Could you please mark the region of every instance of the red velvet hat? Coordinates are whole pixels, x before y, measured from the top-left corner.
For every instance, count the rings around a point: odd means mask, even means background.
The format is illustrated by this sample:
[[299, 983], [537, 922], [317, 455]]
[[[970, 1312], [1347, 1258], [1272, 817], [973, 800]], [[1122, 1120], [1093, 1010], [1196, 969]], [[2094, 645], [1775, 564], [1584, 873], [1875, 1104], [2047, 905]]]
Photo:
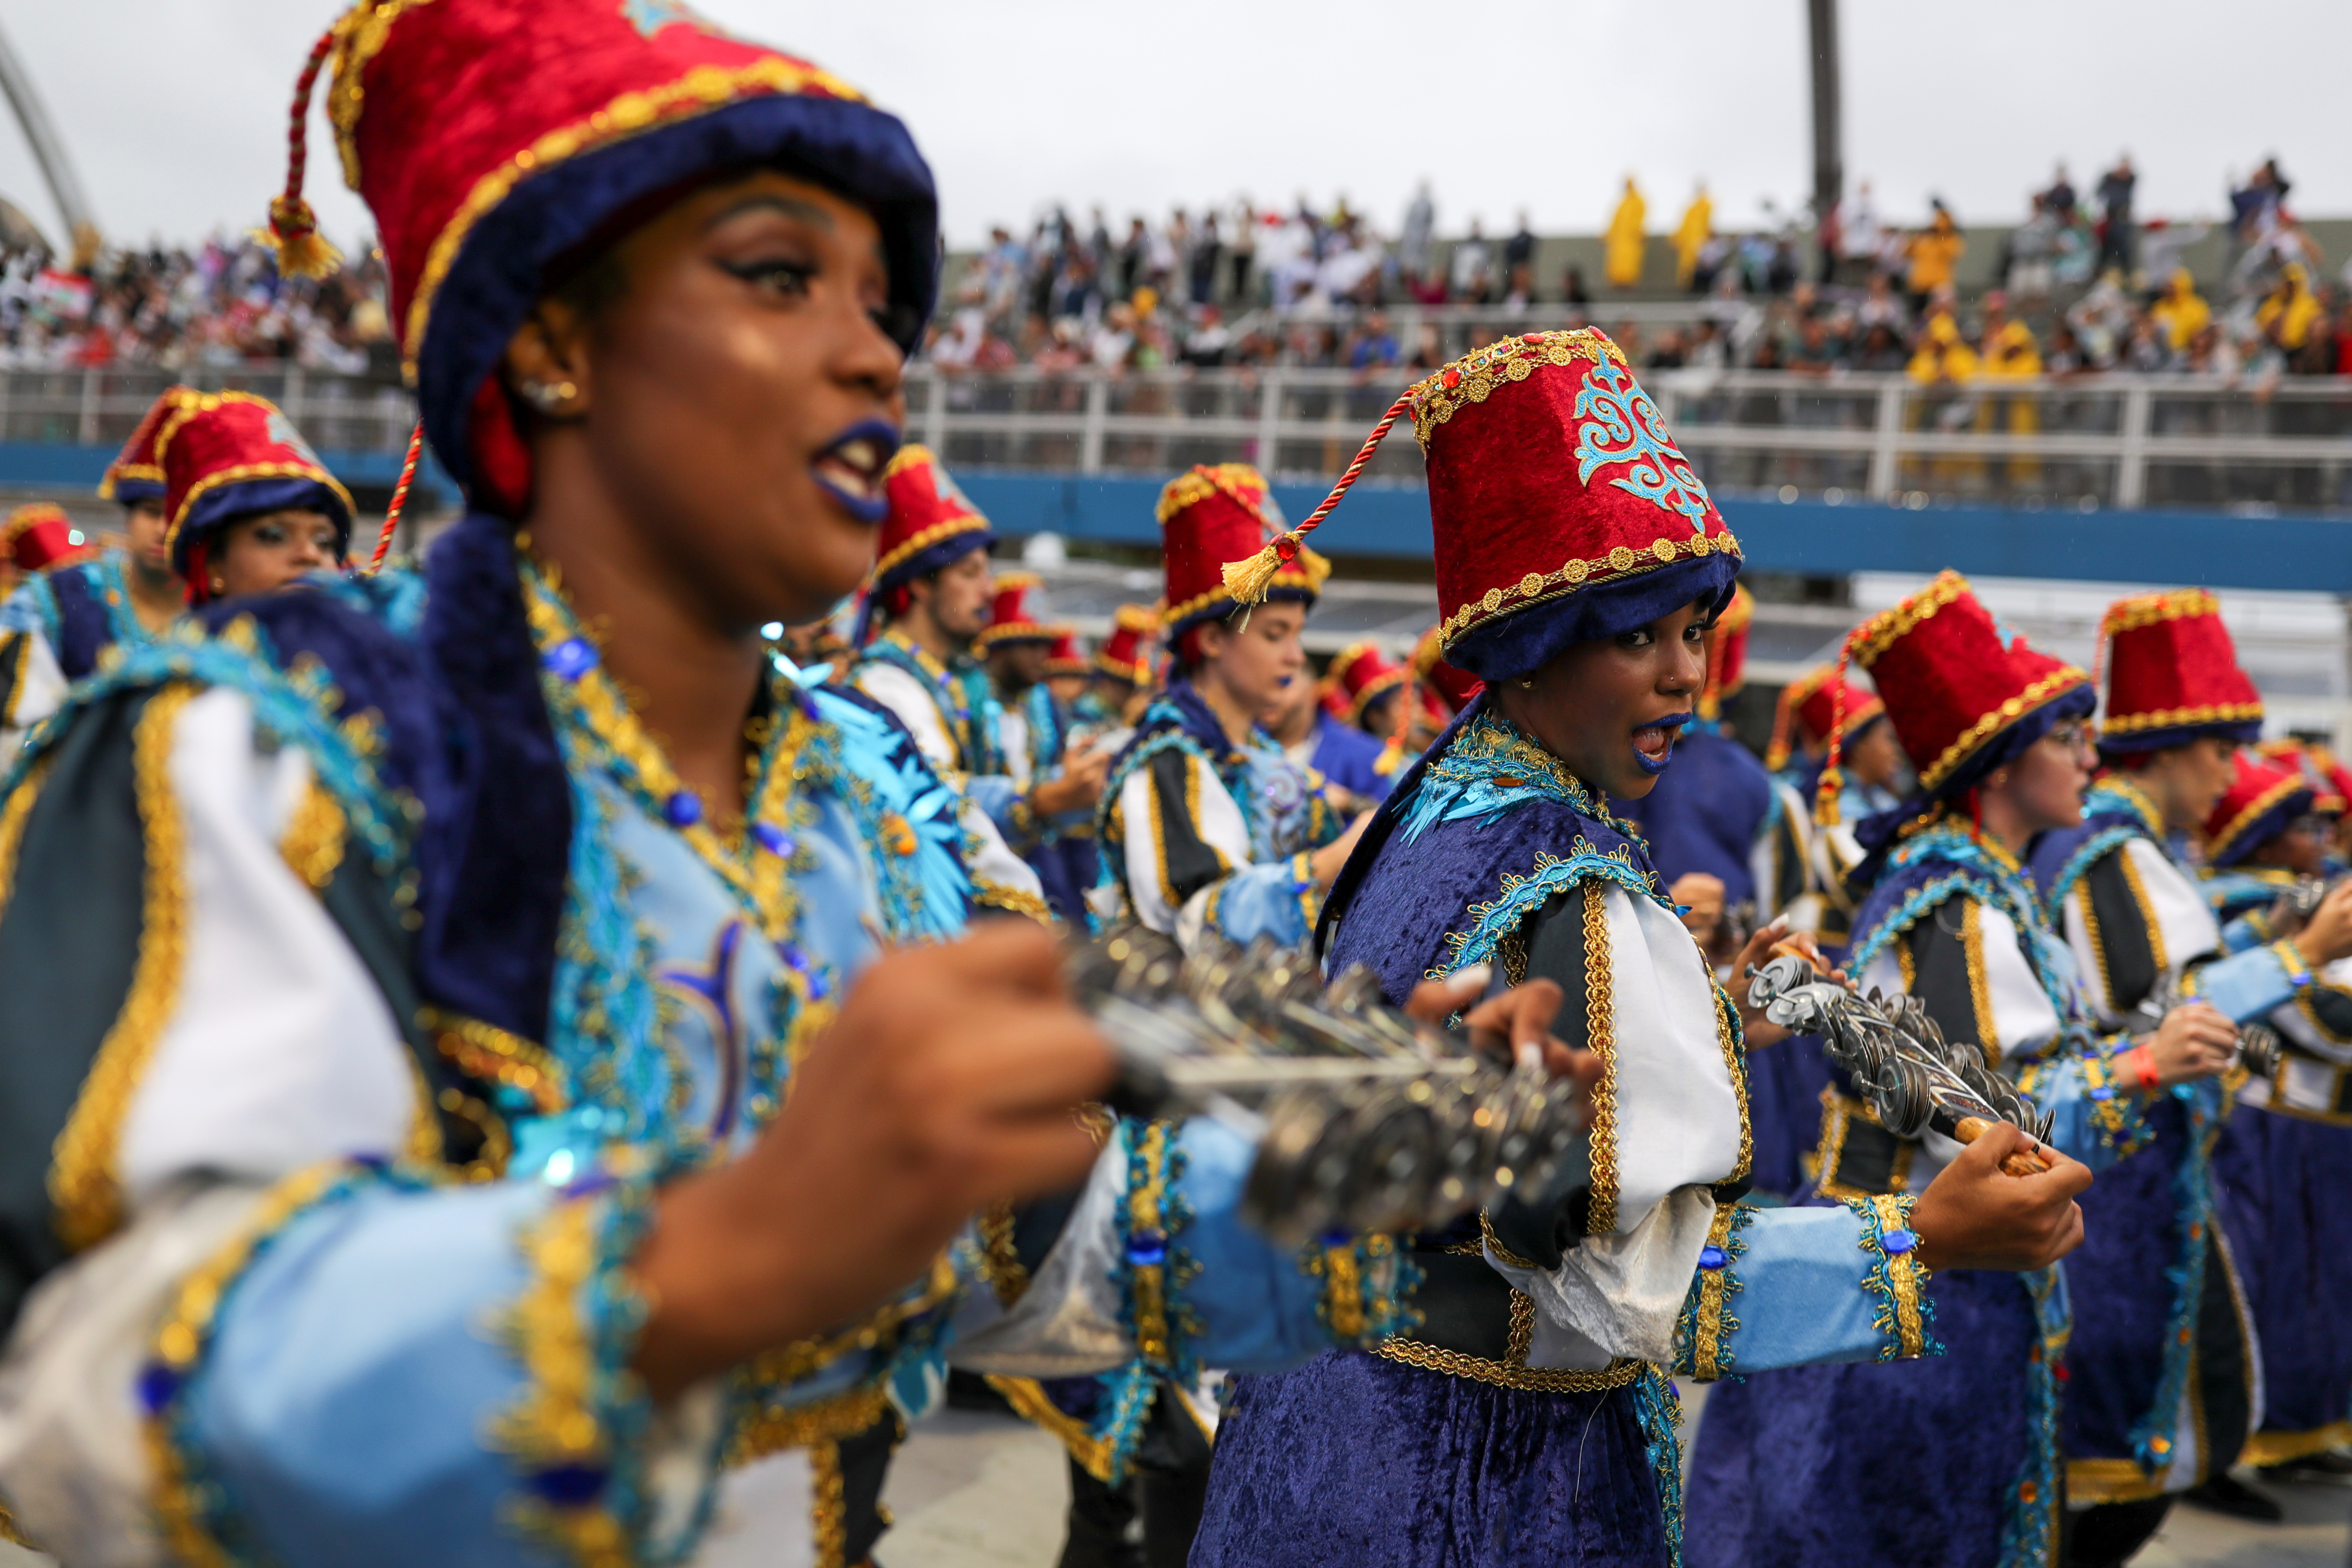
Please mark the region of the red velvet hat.
[[75, 528], [66, 511], [52, 503], [39, 502], [16, 508], [0, 525], [0, 554], [19, 572], [31, 573], [89, 557], [96, 551]]
[[1230, 616], [1240, 605], [1270, 599], [1312, 603], [1329, 574], [1328, 562], [1293, 541], [1289, 555], [1278, 560], [1246, 599], [1237, 599], [1228, 582], [1228, 568], [1255, 561], [1269, 545], [1269, 536], [1285, 540], [1283, 515], [1261, 473], [1246, 464], [1199, 465], [1167, 483], [1157, 505], [1162, 532], [1166, 590], [1160, 623], [1171, 643], [1191, 627]]
[[303, 197], [305, 105], [330, 49], [333, 58], [328, 104], [345, 178], [373, 211], [390, 277], [393, 317], [436, 454], [477, 503], [511, 517], [528, 506], [530, 468], [504, 392], [492, 374], [514, 330], [563, 271], [711, 175], [761, 167], [803, 173], [866, 207], [879, 225], [890, 279], [889, 331], [911, 352], [937, 289], [936, 201], [929, 172], [901, 123], [810, 62], [730, 36], [674, 0], [362, 0], [318, 43], [299, 84], [287, 191], [272, 204], [270, 229], [287, 271], [327, 271], [335, 262]]
[[2289, 736], [2261, 742], [2252, 749], [2268, 763], [2298, 771], [2314, 790], [2313, 810], [2323, 815], [2342, 816], [2352, 797], [2352, 776], [2326, 747]]
[[2207, 863], [2219, 868], [2234, 864], [2283, 831], [2297, 817], [2313, 811], [2314, 792], [2308, 781], [2296, 769], [2275, 765], [2242, 750], [2237, 753], [2231, 784], [2204, 824]]
[[2099, 745], [2104, 752], [2137, 752], [2179, 746], [2208, 734], [2245, 743], [2258, 738], [2264, 711], [2260, 693], [2239, 665], [2215, 596], [2200, 588], [2127, 597], [2109, 606], [2099, 627], [2100, 648], [2109, 674]]
[[1441, 721], [1462, 710], [1484, 687], [1483, 680], [1446, 660], [1442, 654], [1441, 626], [1433, 625], [1417, 641], [1410, 663], [1417, 684], [1434, 706]]
[[1089, 676], [1093, 668], [1073, 628], [1062, 626], [1055, 628], [1056, 634], [1045, 662], [1045, 670], [1048, 676]]
[[1792, 752], [1790, 734], [1792, 726], [1802, 742], [1813, 745], [1825, 745], [1841, 711], [1843, 716], [1843, 735], [1856, 736], [1870, 721], [1885, 713], [1885, 705], [1875, 693], [1843, 678], [1836, 666], [1825, 664], [1805, 673], [1783, 688], [1777, 702], [1774, 731], [1764, 760], [1768, 769], [1777, 772], [1786, 765]]
[[1744, 687], [1744, 667], [1754, 611], [1754, 596], [1735, 583], [1731, 599], [1717, 616], [1706, 639], [1707, 666], [1705, 684], [1696, 705], [1699, 719], [1713, 721], [1720, 717], [1721, 701]]
[[890, 506], [877, 541], [877, 558], [868, 582], [873, 590], [882, 593], [936, 572], [973, 552], [992, 545], [998, 538], [986, 518], [976, 510], [931, 452], [917, 443], [900, 447], [887, 468], [884, 489]]
[[[2036, 650], [1987, 611], [1960, 575], [1947, 570], [1922, 590], [1854, 629], [1842, 651], [1839, 679], [1848, 658], [1870, 671], [1901, 741], [1919, 776], [1920, 794], [1929, 802], [1952, 798], [2021, 753], [2063, 718], [2086, 717], [2096, 705], [2088, 673]], [[1845, 725], [1842, 714], [1832, 718], [1829, 757], [1822, 775], [1816, 814], [1832, 823], [1843, 779], [1838, 764]]]
[[995, 593], [989, 624], [977, 636], [976, 641], [982, 649], [1005, 642], [1028, 641], [1051, 641], [1069, 634], [1069, 627], [1040, 621], [1037, 601], [1042, 594], [1043, 581], [1034, 574], [1013, 573], [995, 575]]
[[1327, 668], [1322, 684], [1324, 705], [1334, 716], [1361, 727], [1366, 709], [1377, 699], [1405, 685], [1411, 675], [1408, 667], [1392, 662], [1374, 643], [1360, 640], [1339, 651]]
[[117, 458], [110, 464], [97, 489], [100, 497], [129, 507], [163, 500], [168, 487], [156, 442], [167, 416], [201, 395], [183, 384], [167, 387], [144, 415]]
[[1148, 606], [1121, 604], [1114, 612], [1112, 630], [1096, 650], [1093, 668], [1101, 673], [1141, 687], [1153, 683], [1154, 640], [1160, 623], [1158, 613]]
[[192, 603], [202, 603], [207, 593], [201, 555], [218, 528], [237, 517], [289, 508], [304, 508], [326, 513], [336, 524], [338, 553], [348, 552], [353, 509], [350, 496], [279, 409], [265, 399], [246, 393], [226, 392], [190, 396], [164, 418], [155, 442], [166, 477], [165, 506], [173, 565], [189, 583]]

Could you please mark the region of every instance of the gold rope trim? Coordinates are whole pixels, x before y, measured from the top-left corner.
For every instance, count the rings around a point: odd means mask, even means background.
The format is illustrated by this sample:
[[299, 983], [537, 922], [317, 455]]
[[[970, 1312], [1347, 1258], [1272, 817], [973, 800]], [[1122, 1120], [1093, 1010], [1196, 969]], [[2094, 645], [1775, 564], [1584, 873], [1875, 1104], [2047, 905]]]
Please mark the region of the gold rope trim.
[[[184, 1380], [203, 1355], [224, 1292], [247, 1266], [256, 1247], [317, 1200], [343, 1173], [344, 1166], [332, 1163], [305, 1169], [279, 1182], [262, 1197], [252, 1216], [233, 1238], [182, 1279], [163, 1323], [152, 1344], [157, 1360]], [[191, 1482], [166, 1421], [152, 1415], [144, 1423], [142, 1435], [152, 1471], [152, 1504], [175, 1561], [193, 1568], [231, 1568], [235, 1561], [205, 1528], [206, 1500]]]
[[1062, 923], [1044, 899], [1024, 889], [974, 879], [972, 900], [976, 905], [1029, 918], [1050, 931], [1059, 931]]
[[1417, 442], [1426, 452], [1435, 427], [1449, 421], [1465, 405], [1484, 403], [1505, 384], [1526, 380], [1540, 366], [1564, 367], [1580, 359], [1598, 364], [1608, 359], [1631, 369], [1622, 350], [1606, 335], [1590, 327], [1571, 330], [1523, 334], [1499, 340], [1444, 366], [1408, 389]]
[[818, 94], [850, 102], [866, 103], [866, 96], [820, 67], [772, 56], [735, 70], [697, 65], [677, 81], [621, 94], [584, 120], [544, 133], [478, 181], [434, 241], [424, 262], [408, 311], [403, 345], [404, 374], [412, 384], [434, 301], [472, 228], [525, 179], [572, 158], [760, 95], [801, 96], [814, 89]]
[[757, 1408], [740, 1419], [729, 1437], [725, 1464], [733, 1468], [785, 1449], [811, 1448], [819, 1444], [865, 1431], [876, 1425], [888, 1409], [886, 1387], [877, 1383], [811, 1403], [780, 1408]]
[[[1373, 1353], [1397, 1363], [1518, 1392], [1559, 1394], [1608, 1391], [1628, 1385], [1644, 1374], [1649, 1363], [1620, 1359], [1602, 1370], [1540, 1369], [1480, 1358], [1394, 1335], [1374, 1348]], [[1516, 1340], [1519, 1302], [1532, 1300], [1514, 1291], [1514, 1336]]]
[[175, 681], [152, 696], [136, 724], [133, 742], [135, 791], [145, 842], [143, 919], [135, 968], [121, 1010], [101, 1043], [68, 1121], [56, 1141], [48, 1184], [58, 1235], [77, 1252], [107, 1237], [122, 1221], [122, 1199], [114, 1171], [122, 1122], [178, 994], [185, 955], [189, 897], [184, 867], [184, 829], [168, 773], [177, 716], [195, 694], [194, 687]]
[[2310, 784], [2299, 774], [2291, 774], [2257, 796], [2209, 839], [2206, 847], [2209, 860], [2215, 859], [2223, 854], [2269, 810], [2298, 792], [2309, 793]]
[[347, 816], [335, 798], [314, 776], [310, 779], [281, 838], [280, 853], [288, 866], [313, 889], [324, 892], [343, 858], [348, 830]]
[[346, 488], [323, 468], [299, 462], [276, 462], [236, 466], [205, 476], [191, 487], [170, 522], [167, 531], [167, 543], [177, 540], [187, 514], [196, 500], [216, 488], [252, 479], [273, 478], [296, 478], [320, 483], [331, 489], [342, 501], [347, 517], [355, 516], [357, 510]]
[[813, 1568], [846, 1568], [847, 1510], [845, 1481], [837, 1439], [815, 1443], [810, 1448]]
[[1938, 574], [1927, 587], [1899, 602], [1896, 605], [1864, 622], [1847, 639], [1853, 659], [1867, 669], [1885, 649], [1921, 623], [1932, 618], [1941, 608], [1972, 591], [1967, 578], [1948, 570]]
[[1978, 1045], [1990, 1068], [1999, 1070], [2003, 1055], [1990, 994], [1981, 922], [1981, 907], [1976, 900], [1962, 899], [1962, 939], [1974, 1019], [1979, 1036]]
[[2126, 881], [2145, 924], [2156, 973], [2161, 975], [2169, 972], [2169, 960], [2158, 913], [2127, 845], [2118, 847], [2116, 852]]
[[1896, 1336], [1899, 1359], [1915, 1359], [1926, 1354], [1926, 1331], [1920, 1291], [1931, 1274], [1918, 1263], [1916, 1240], [1911, 1249], [1898, 1254], [1887, 1254], [1877, 1238], [1893, 1229], [1909, 1229], [1910, 1215], [1916, 1200], [1902, 1193], [1872, 1195], [1867, 1200], [1878, 1222], [1875, 1236], [1865, 1236], [1859, 1245], [1876, 1255], [1892, 1304], [1892, 1324]]
[[1945, 749], [1935, 763], [1921, 773], [1921, 788], [1931, 791], [1942, 784], [1955, 770], [1996, 732], [2045, 701], [2088, 682], [2087, 672], [2069, 665], [2036, 681], [1984, 715]]
[[2200, 588], [2161, 592], [2123, 599], [2111, 605], [2103, 616], [2098, 634], [2101, 637], [2171, 620], [2219, 616], [2221, 607], [2217, 597], [2209, 591]]
[[1702, 1383], [1719, 1381], [1725, 1300], [1732, 1262], [1729, 1249], [1731, 1227], [1738, 1211], [1735, 1204], [1718, 1205], [1706, 1243], [1725, 1254], [1720, 1267], [1701, 1269], [1692, 1339], [1692, 1378]]
[[[1824, 1086], [1819, 1098], [1823, 1110], [1818, 1146], [1811, 1161], [1819, 1193], [1832, 1198], [1864, 1201], [1883, 1194], [1841, 1180], [1843, 1151], [1854, 1121], [1884, 1126], [1874, 1108], [1865, 1101], [1841, 1094], [1834, 1085]], [[1912, 1161], [1917, 1146], [1914, 1142], [1898, 1140], [1887, 1176], [1888, 1191], [1897, 1193], [1907, 1190]]]
[[1583, 882], [1588, 1047], [1601, 1058], [1602, 1072], [1592, 1091], [1593, 1117], [1591, 1136], [1592, 1172], [1587, 1233], [1598, 1237], [1616, 1230], [1619, 1184], [1617, 1163], [1617, 1057], [1614, 1036], [1612, 950], [1601, 884], [1597, 879]]
[[560, 1062], [543, 1047], [509, 1031], [471, 1017], [429, 1005], [422, 1011], [419, 1021], [433, 1037], [438, 1054], [470, 1078], [512, 1089], [529, 1097], [537, 1111], [549, 1114], [565, 1109], [570, 1102], [567, 1077]]
[[2116, 715], [2111, 709], [2100, 721], [2103, 733], [2113, 735], [2191, 725], [2260, 721], [2266, 712], [2262, 701], [2236, 704], [2213, 704], [2154, 710], [2143, 713]]
[[868, 586], [877, 584], [884, 574], [931, 545], [963, 532], [990, 531], [992, 526], [982, 517], [973, 515], [950, 519], [922, 530], [899, 547], [879, 559], [868, 576]]
[[1111, 1441], [1092, 1435], [1085, 1423], [1055, 1407], [1036, 1379], [989, 1374], [983, 1380], [1001, 1394], [1017, 1414], [1061, 1442], [1076, 1461], [1098, 1481], [1109, 1481], [1113, 1447]]
[[2101, 988], [2101, 1000], [2112, 1011], [2115, 994], [2103, 936], [2087, 876], [2077, 879], [2072, 892], [2075, 910], [2083, 922], [2086, 939], [2091, 949]]
[[2273, 1466], [2352, 1444], [2352, 1419], [2304, 1432], [2259, 1431], [2249, 1436], [2238, 1461], [2259, 1468]]
[[976, 1225], [983, 1260], [982, 1273], [1003, 1306], [1011, 1307], [1024, 1294], [1030, 1283], [1029, 1272], [1019, 1258], [1014, 1239], [1014, 1218], [1010, 1202], [997, 1202], [982, 1211]]
[[1549, 574], [1530, 572], [1509, 587], [1494, 587], [1461, 606], [1439, 626], [1441, 647], [1449, 650], [1458, 634], [1477, 621], [1500, 614], [1508, 605], [1514, 614], [1604, 579], [1633, 577], [1674, 563], [1679, 558], [1700, 559], [1712, 554], [1740, 555], [1738, 542], [1727, 529], [1718, 534], [1696, 534], [1683, 540], [1658, 538], [1642, 550], [1619, 544], [1604, 556], [1588, 559], [1571, 557]]

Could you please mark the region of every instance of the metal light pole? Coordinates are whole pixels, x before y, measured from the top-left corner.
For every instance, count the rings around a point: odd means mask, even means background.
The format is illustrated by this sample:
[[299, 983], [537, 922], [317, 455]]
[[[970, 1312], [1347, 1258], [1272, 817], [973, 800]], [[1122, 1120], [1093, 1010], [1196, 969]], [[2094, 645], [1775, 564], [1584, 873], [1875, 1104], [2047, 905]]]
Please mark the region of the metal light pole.
[[69, 242], [79, 258], [84, 253], [94, 253], [100, 238], [92, 214], [60, 140], [18, 56], [0, 30], [0, 91], [4, 91], [32, 150], [48, 190], [68, 227]]
[[1813, 147], [1813, 208], [1817, 226], [1825, 224], [1842, 199], [1841, 102], [1836, 0], [1807, 0], [1811, 50], [1811, 114]]

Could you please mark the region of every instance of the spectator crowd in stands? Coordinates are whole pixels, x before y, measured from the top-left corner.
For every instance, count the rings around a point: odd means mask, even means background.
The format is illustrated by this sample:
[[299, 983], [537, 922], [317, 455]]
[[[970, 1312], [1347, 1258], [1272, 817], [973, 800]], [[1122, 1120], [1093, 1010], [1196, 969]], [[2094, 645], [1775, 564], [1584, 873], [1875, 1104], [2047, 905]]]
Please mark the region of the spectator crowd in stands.
[[948, 372], [1032, 366], [1049, 372], [1281, 363], [1360, 371], [1430, 369], [1461, 349], [1427, 320], [1402, 335], [1394, 324], [1402, 307], [1466, 306], [1502, 331], [1511, 318], [1601, 321], [1647, 366], [1904, 372], [1928, 382], [2123, 371], [2224, 375], [2253, 383], [2283, 374], [2352, 374], [2352, 272], [2329, 279], [2317, 247], [2286, 205], [2289, 183], [2273, 159], [2230, 192], [2226, 272], [2201, 290], [2181, 262], [2211, 226], [2140, 218], [2134, 205], [2137, 174], [2124, 158], [2081, 195], [2063, 166], [2002, 240], [1990, 288], [1966, 299], [1957, 283], [1969, 239], [1940, 200], [1923, 226], [1906, 229], [1881, 217], [1866, 183], [1825, 222], [1767, 212], [1767, 224], [1747, 234], [1718, 231], [1703, 189], [1669, 236], [1683, 319], [1648, 332], [1609, 317], [1610, 300], [1643, 288], [1654, 300], [1668, 280], [1643, 275], [1644, 202], [1631, 179], [1606, 232], [1599, 289], [1573, 264], [1549, 288], [1538, 272], [1539, 244], [1524, 212], [1509, 236], [1492, 238], [1475, 218], [1450, 246], [1438, 240], [1435, 199], [1423, 184], [1391, 237], [1342, 200], [1327, 215], [1302, 199], [1286, 214], [1237, 203], [1229, 212], [1178, 210], [1158, 227], [1136, 216], [1117, 234], [1098, 206], [1083, 226], [1056, 206], [1024, 239], [1002, 226], [958, 276], [933, 328], [928, 355]]

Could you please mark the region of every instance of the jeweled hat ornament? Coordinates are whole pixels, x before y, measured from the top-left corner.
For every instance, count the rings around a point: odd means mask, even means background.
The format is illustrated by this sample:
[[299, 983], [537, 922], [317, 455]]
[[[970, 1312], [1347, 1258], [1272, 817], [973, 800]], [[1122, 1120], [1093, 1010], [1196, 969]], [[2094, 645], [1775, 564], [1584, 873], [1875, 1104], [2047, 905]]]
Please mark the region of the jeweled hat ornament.
[[2204, 847], [2207, 863], [2217, 868], [2235, 865], [2312, 809], [2315, 793], [2309, 782], [2296, 770], [2267, 763], [2249, 751], [2236, 752], [2231, 782], [2204, 824]]
[[1112, 630], [1096, 650], [1093, 668], [1103, 674], [1139, 686], [1150, 685], [1154, 677], [1153, 641], [1160, 624], [1156, 609], [1138, 605], [1120, 605], [1114, 610]]
[[1235, 597], [1245, 604], [1343, 498], [1393, 424], [1409, 412], [1424, 457], [1434, 538], [1442, 650], [1446, 659], [1486, 680], [1516, 678], [1539, 668], [1570, 646], [1640, 626], [1697, 600], [1713, 615], [1726, 604], [1739, 564], [1738, 545], [1614, 342], [1590, 328], [1508, 337], [1450, 364], [1409, 388], [1387, 412], [1325, 501], [1301, 523], [1226, 574]]
[[977, 510], [930, 451], [917, 443], [899, 447], [886, 468], [883, 487], [887, 507], [879, 532], [877, 562], [868, 577], [866, 604], [861, 604], [852, 643], [862, 647], [872, 633], [875, 603], [894, 617], [906, 612], [905, 586], [993, 544], [998, 538], [987, 519]]
[[1731, 599], [1717, 616], [1706, 637], [1706, 669], [1705, 682], [1696, 705], [1699, 719], [1711, 722], [1719, 720], [1722, 701], [1739, 691], [1745, 685], [1745, 663], [1754, 613], [1754, 597], [1743, 587], [1735, 584]]
[[165, 420], [177, 409], [200, 395], [192, 388], [176, 384], [166, 388], [142, 416], [116, 458], [109, 464], [98, 488], [99, 498], [118, 502], [127, 508], [164, 500], [167, 485], [156, 443]]
[[[1295, 532], [1285, 531], [1283, 516], [1263, 475], [1246, 464], [1198, 465], [1165, 485], [1156, 508], [1162, 532], [1165, 591], [1160, 627], [1171, 645], [1193, 627], [1231, 616], [1237, 608], [1271, 600], [1312, 603], [1329, 575], [1329, 564], [1322, 556], [1298, 543]], [[1249, 594], [1238, 595], [1233, 586], [1236, 568], [1252, 566]], [[1255, 564], [1265, 554], [1272, 564], [1258, 574]]]
[[184, 401], [163, 420], [155, 444], [167, 481], [164, 500], [173, 563], [187, 583], [191, 604], [203, 604], [210, 595], [205, 556], [222, 526], [238, 517], [287, 509], [304, 509], [326, 514], [335, 525], [338, 556], [348, 551], [354, 509], [349, 493], [320, 461], [284, 413], [266, 399], [236, 391], [199, 395]]
[[[1898, 738], [1918, 774], [1918, 800], [1906, 808], [1948, 800], [1971, 788], [1992, 770], [2012, 760], [2064, 718], [2087, 718], [2096, 705], [2088, 673], [2042, 652], [1988, 612], [1960, 574], [1947, 570], [1917, 593], [1854, 628], [1844, 642], [1831, 694], [1842, 698], [1848, 660], [1870, 672]], [[1843, 778], [1840, 763], [1846, 721], [1842, 710], [1834, 713], [1816, 805], [1817, 820], [1835, 826]]]
[[335, 265], [304, 195], [304, 123], [313, 84], [332, 59], [327, 104], [345, 178], [375, 216], [399, 344], [436, 457], [478, 508], [514, 518], [527, 512], [532, 479], [518, 414], [495, 372], [512, 333], [553, 281], [651, 213], [653, 204], [728, 172], [772, 167], [805, 175], [866, 207], [879, 226], [889, 280], [887, 331], [911, 353], [935, 298], [938, 261], [936, 198], [929, 172], [905, 127], [844, 81], [808, 61], [735, 37], [670, 0], [362, 0], [318, 40], [297, 85], [286, 189], [271, 205], [269, 232], [286, 272], [320, 274]]
[[1776, 702], [1774, 731], [1764, 759], [1767, 769], [1776, 773], [1787, 765], [1793, 750], [1792, 736], [1810, 745], [1825, 745], [1841, 712], [1843, 717], [1843, 735], [1851, 738], [1885, 712], [1885, 705], [1874, 692], [1844, 678], [1835, 665], [1824, 664], [1811, 670], [1784, 686]]
[[2106, 698], [2101, 721], [2100, 750], [2109, 753], [2140, 752], [2181, 745], [2208, 735], [2243, 744], [2258, 739], [2264, 712], [2260, 692], [2240, 666], [2215, 595], [2200, 588], [2137, 595], [2112, 604], [2101, 620], [2095, 671], [2103, 659], [2107, 676]]
[[1360, 727], [1366, 709], [1378, 699], [1402, 687], [1411, 676], [1408, 668], [1391, 660], [1374, 642], [1360, 641], [1349, 645], [1334, 657], [1320, 683], [1322, 705], [1335, 717]]
[[18, 573], [30, 573], [86, 558], [95, 551], [85, 542], [67, 513], [54, 503], [37, 502], [15, 508], [0, 524], [0, 554]]
[[1051, 642], [1067, 634], [1069, 628], [1042, 621], [1037, 602], [1043, 594], [1043, 580], [1032, 573], [998, 574], [989, 624], [981, 630], [976, 640], [983, 649], [1005, 643], [1034, 641]]

